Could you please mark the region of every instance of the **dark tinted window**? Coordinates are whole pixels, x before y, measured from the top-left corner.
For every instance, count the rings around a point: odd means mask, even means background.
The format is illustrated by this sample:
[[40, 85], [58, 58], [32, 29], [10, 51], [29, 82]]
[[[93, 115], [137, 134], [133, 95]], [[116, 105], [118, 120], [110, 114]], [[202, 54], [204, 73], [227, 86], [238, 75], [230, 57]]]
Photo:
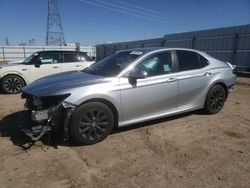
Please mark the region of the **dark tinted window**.
[[80, 61], [84, 62], [85, 61], [91, 61], [91, 58], [86, 54], [88, 53], [84, 53], [83, 52], [79, 53], [79, 55]]
[[191, 70], [200, 68], [200, 63], [199, 58], [197, 53], [189, 51], [176, 51], [178, 58], [179, 65], [179, 69], [180, 71]]
[[209, 61], [205, 58], [202, 56], [198, 54], [199, 59], [201, 68], [202, 68], [208, 65], [209, 63]]
[[154, 54], [152, 55], [148, 58], [142, 62], [137, 65], [136, 68], [145, 70], [148, 74], [148, 76], [154, 76], [167, 74], [172, 72], [172, 63], [171, 52], [159, 52], [161, 53]]
[[78, 54], [76, 53], [64, 53], [64, 61], [65, 63], [70, 62], [79, 62]]
[[47, 52], [49, 53], [44, 52], [40, 54], [38, 58], [38, 61], [39, 59], [42, 63], [43, 64], [59, 63], [60, 61], [60, 53], [52, 52]]

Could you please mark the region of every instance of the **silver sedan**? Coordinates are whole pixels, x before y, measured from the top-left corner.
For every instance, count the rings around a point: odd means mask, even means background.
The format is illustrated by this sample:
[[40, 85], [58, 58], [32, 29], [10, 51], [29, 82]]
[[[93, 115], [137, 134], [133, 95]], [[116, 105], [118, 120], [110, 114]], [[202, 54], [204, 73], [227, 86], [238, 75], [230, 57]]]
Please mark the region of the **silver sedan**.
[[219, 112], [223, 107], [229, 93], [236, 81], [236, 77], [233, 73], [233, 66], [229, 63], [223, 62], [214, 58], [203, 52], [194, 50], [178, 48], [144, 48], [140, 49], [132, 49], [118, 52], [95, 63], [81, 71], [76, 71], [58, 74], [42, 78], [23, 88], [22, 98], [26, 98], [26, 105], [27, 113], [30, 118], [29, 123], [24, 123], [22, 127], [23, 131], [34, 140], [38, 139], [47, 132], [55, 130], [64, 132], [64, 138], [70, 138], [79, 144], [93, 144], [102, 140], [108, 136], [114, 128], [128, 125], [195, 110], [202, 109], [208, 114], [214, 114]]

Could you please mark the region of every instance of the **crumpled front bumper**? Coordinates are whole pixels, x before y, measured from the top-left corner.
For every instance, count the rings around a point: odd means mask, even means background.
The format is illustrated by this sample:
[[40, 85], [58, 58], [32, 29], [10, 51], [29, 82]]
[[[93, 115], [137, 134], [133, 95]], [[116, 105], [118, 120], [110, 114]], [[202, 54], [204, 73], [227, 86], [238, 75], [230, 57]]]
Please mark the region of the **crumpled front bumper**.
[[22, 121], [19, 127], [27, 136], [31, 138], [31, 140], [36, 141], [40, 139], [44, 134], [49, 132], [52, 131], [63, 131], [64, 139], [68, 139], [68, 128], [71, 116], [75, 108], [74, 106], [70, 106], [68, 105], [66, 106], [62, 104], [58, 104], [60, 105], [56, 106], [43, 110], [25, 110], [22, 115]]
[[26, 109], [23, 113], [22, 111], [21, 118], [22, 122], [21, 123], [19, 126], [22, 131], [29, 137], [32, 139], [30, 140], [36, 141], [40, 139], [45, 133], [51, 131], [51, 127], [42, 125], [34, 125], [34, 121], [31, 118], [31, 112], [27, 110]]

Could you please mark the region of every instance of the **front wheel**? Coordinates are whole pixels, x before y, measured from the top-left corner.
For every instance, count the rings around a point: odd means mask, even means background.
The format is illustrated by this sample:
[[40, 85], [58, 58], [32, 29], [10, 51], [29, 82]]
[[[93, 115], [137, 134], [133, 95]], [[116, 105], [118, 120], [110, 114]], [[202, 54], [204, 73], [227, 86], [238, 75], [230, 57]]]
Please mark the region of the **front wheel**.
[[205, 104], [204, 109], [207, 114], [215, 114], [219, 112], [223, 107], [226, 100], [226, 92], [223, 86], [219, 85], [214, 85], [209, 91], [207, 96]]
[[83, 105], [76, 110], [72, 117], [72, 118], [69, 130], [70, 130], [70, 136], [77, 144], [84, 145], [94, 144], [101, 141], [107, 137], [109, 135], [113, 128], [114, 122], [114, 116], [110, 108], [106, 105], [102, 103], [98, 102], [90, 102]]
[[4, 92], [9, 94], [13, 94], [20, 93], [23, 86], [24, 88], [25, 84], [24, 80], [20, 77], [16, 75], [8, 75], [4, 77], [1, 82], [1, 86]]

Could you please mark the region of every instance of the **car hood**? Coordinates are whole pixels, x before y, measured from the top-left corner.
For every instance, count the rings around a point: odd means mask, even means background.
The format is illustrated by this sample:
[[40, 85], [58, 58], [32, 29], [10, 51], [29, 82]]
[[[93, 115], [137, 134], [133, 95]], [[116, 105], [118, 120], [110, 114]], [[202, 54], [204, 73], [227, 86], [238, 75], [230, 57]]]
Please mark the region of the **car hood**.
[[85, 73], [81, 71], [70, 71], [72, 72], [68, 72], [51, 75], [37, 80], [26, 86], [22, 89], [23, 92], [29, 94], [37, 96], [46, 96], [59, 95], [69, 93], [70, 89], [72, 89], [84, 86], [102, 83], [109, 82], [111, 81], [107, 79], [106, 78], [106, 77], [95, 75]]
[[24, 66], [24, 64], [20, 63], [12, 63], [10, 64], [4, 64], [0, 65], [0, 67], [5, 68], [16, 66]]
[[8, 65], [15, 64], [19, 64], [23, 62], [25, 60], [23, 59], [21, 60], [19, 60], [11, 61], [7, 63]]

